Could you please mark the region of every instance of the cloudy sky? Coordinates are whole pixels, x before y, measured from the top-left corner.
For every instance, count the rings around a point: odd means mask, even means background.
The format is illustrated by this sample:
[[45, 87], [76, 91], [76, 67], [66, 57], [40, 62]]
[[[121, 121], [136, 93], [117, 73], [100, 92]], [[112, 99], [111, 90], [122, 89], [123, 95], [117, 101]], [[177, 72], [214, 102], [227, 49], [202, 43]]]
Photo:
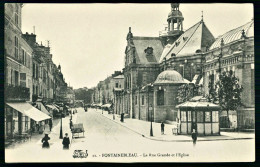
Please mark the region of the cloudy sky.
[[[134, 36], [151, 36], [158, 37], [159, 31], [164, 29], [167, 22], [167, 16], [171, 9], [170, 4], [97, 4], [93, 4], [25, 4], [22, 11], [22, 31], [32, 33], [35, 25], [35, 32], [37, 36], [37, 42], [47, 46], [47, 40], [50, 40], [51, 52], [53, 55], [53, 60], [56, 65], [60, 64], [66, 82], [75, 88], [96, 86], [99, 81], [104, 79], [115, 71], [121, 70], [124, 66], [124, 52], [126, 45], [126, 36], [128, 32], [128, 28], [132, 26], [132, 32]], [[184, 17], [183, 29], [187, 29], [201, 20], [201, 12], [203, 9], [204, 22], [215, 37], [216, 37], [232, 29], [249, 22], [253, 17], [253, 4], [181, 4], [180, 9]]]

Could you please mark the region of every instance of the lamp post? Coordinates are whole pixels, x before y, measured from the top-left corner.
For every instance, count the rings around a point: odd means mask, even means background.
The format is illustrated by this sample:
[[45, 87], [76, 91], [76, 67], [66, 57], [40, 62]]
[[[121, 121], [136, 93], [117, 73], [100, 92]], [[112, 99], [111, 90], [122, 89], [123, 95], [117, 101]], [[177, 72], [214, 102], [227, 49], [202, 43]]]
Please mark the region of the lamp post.
[[148, 98], [147, 96], [148, 102], [148, 109], [150, 113], [151, 126], [150, 127], [150, 136], [153, 136], [153, 132], [152, 121], [152, 112], [153, 108], [151, 103], [151, 105], [149, 105], [149, 93], [151, 89], [153, 86], [154, 85], [149, 85], [148, 88]]
[[63, 109], [62, 107], [61, 120], [60, 130], [60, 134], [59, 138], [62, 139], [63, 139], [63, 135], [62, 124], [63, 110]]

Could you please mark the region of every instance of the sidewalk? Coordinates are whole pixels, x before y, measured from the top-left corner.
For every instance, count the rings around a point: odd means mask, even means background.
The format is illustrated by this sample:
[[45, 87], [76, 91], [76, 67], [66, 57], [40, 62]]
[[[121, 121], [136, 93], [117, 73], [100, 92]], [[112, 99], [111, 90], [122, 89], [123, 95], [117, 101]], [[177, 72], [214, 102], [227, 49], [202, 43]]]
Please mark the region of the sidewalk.
[[[61, 122], [60, 120], [57, 125], [54, 127], [53, 127], [52, 131], [48, 133], [50, 138], [51, 138], [50, 143], [50, 145], [53, 145], [55, 143], [60, 142], [59, 144], [61, 145], [61, 140], [63, 139], [59, 139], [60, 134], [60, 130]], [[69, 138], [72, 139], [72, 134], [71, 132], [69, 122], [70, 124], [70, 116], [66, 116], [65, 118], [62, 118], [62, 126], [63, 138], [65, 135], [65, 133], [68, 133]], [[74, 114], [72, 118], [72, 122], [75, 123], [77, 119], [77, 114]], [[36, 143], [38, 144], [42, 144], [41, 139]], [[42, 136], [43, 138], [43, 135]]]
[[[161, 123], [156, 123], [154, 122], [152, 123], [153, 135], [152, 137], [150, 136], [151, 122], [135, 119], [124, 118], [124, 122], [120, 122], [120, 115], [115, 115], [115, 120], [113, 120], [113, 114], [108, 114], [108, 112], [104, 110], [102, 115], [102, 110], [98, 109], [91, 109], [94, 111], [115, 122], [121, 125], [146, 138], [153, 140], [171, 142], [191, 142], [192, 140], [190, 135], [173, 135], [172, 130], [172, 128], [175, 126], [170, 124], [165, 124], [164, 135], [161, 135]], [[208, 141], [227, 140], [233, 140], [250, 139], [254, 139], [255, 137], [255, 133], [239, 132], [221, 132], [221, 136], [204, 136], [198, 137], [197, 141]]]

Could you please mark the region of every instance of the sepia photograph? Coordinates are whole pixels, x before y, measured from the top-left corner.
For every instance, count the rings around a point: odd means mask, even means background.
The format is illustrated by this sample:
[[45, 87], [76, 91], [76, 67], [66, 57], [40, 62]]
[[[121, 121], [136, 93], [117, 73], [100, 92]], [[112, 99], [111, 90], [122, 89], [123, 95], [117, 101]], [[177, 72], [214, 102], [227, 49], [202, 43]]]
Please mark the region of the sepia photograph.
[[4, 138], [5, 162], [9, 163], [92, 162], [131, 163], [140, 162], [255, 162], [255, 67], [254, 34], [254, 3], [248, 3], [53, 3], [4, 3]]

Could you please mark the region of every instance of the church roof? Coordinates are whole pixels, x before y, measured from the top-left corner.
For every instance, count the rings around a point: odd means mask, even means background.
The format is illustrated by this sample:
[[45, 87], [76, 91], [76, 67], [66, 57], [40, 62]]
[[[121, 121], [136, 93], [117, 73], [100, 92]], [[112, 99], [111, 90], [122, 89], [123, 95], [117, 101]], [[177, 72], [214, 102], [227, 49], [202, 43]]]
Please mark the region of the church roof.
[[211, 33], [206, 26], [202, 20], [191, 27], [187, 30], [172, 44], [170, 44], [166, 45], [164, 49], [161, 57], [159, 62], [161, 63], [162, 62], [164, 58], [168, 59], [170, 58], [172, 54], [174, 54], [178, 57], [182, 56], [186, 56], [195, 54], [197, 50], [201, 50], [203, 46], [204, 47], [209, 46], [215, 41], [214, 37]]
[[[158, 63], [159, 60], [163, 50], [163, 46], [161, 41], [159, 37], [139, 37], [135, 36], [133, 37], [133, 41], [136, 51], [136, 64], [151, 64]], [[148, 56], [147, 55], [145, 52], [145, 49], [149, 48], [147, 47], [152, 47], [153, 49], [153, 54]]]
[[221, 40], [223, 37], [224, 43], [225, 44], [227, 44], [237, 40], [241, 39], [242, 31], [243, 29], [245, 32], [246, 37], [253, 37], [254, 35], [254, 20], [252, 19], [251, 21], [241, 26], [236, 28], [229, 31], [217, 38], [215, 42], [211, 45], [210, 50], [213, 49], [220, 47]]

